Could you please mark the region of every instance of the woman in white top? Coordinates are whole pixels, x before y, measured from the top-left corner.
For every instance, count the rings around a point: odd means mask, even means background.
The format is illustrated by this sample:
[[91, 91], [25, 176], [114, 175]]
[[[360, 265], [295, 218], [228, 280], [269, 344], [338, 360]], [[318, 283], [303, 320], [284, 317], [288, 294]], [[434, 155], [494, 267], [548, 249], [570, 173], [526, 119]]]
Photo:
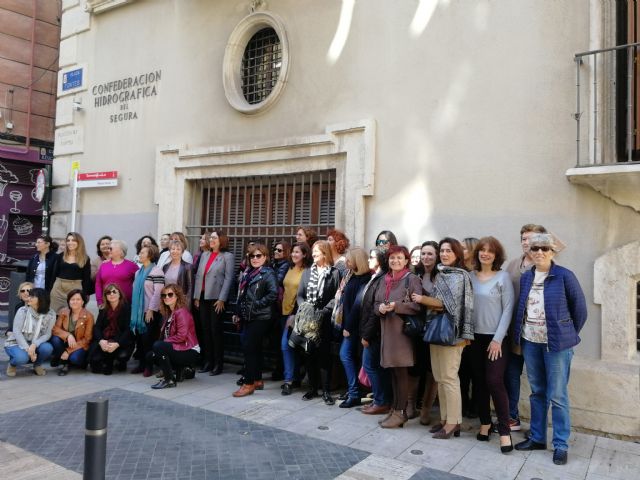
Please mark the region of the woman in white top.
[[500, 445], [502, 453], [507, 453], [513, 450], [510, 434], [508, 398], [504, 382], [504, 376], [509, 349], [505, 339], [511, 321], [514, 304], [514, 291], [509, 275], [500, 268], [505, 260], [504, 249], [498, 240], [491, 236], [480, 239], [473, 252], [474, 269], [470, 274], [474, 295], [474, 304], [473, 317], [475, 338], [471, 345], [470, 350], [475, 397], [481, 425], [476, 438], [480, 441], [489, 441], [492, 425], [489, 395], [492, 398], [498, 419], [497, 427], [500, 437]]

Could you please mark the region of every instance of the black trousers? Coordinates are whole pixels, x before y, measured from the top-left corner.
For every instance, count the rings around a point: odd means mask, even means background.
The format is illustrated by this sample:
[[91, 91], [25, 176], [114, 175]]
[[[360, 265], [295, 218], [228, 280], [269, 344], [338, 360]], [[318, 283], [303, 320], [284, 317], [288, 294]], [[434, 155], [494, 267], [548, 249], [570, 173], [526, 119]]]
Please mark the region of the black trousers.
[[325, 318], [321, 329], [321, 341], [319, 347], [306, 356], [305, 366], [307, 370], [309, 381], [309, 390], [316, 391], [321, 385], [323, 392], [330, 392], [331, 388], [331, 378], [332, 360], [331, 349], [332, 329], [331, 322]]
[[192, 349], [181, 351], [174, 350], [172, 343], [161, 341], [157, 341], [153, 344], [152, 351], [152, 358], [155, 363], [159, 365], [163, 372], [165, 380], [174, 379], [173, 370], [179, 368], [189, 366], [193, 367], [198, 362], [199, 356], [198, 352]]
[[243, 348], [245, 363], [245, 371], [244, 375], [246, 384], [253, 384], [255, 380], [262, 380], [263, 348], [263, 342], [271, 330], [272, 323], [270, 319], [265, 321], [256, 321], [250, 322], [244, 325], [243, 342]]
[[199, 315], [200, 327], [203, 342], [201, 343], [202, 353], [205, 363], [208, 362], [217, 368], [223, 368], [224, 359], [224, 353], [223, 340], [224, 336], [223, 311], [219, 314], [215, 312], [214, 305], [217, 300], [204, 300], [204, 294], [201, 294], [200, 301]]
[[117, 348], [114, 352], [104, 352], [97, 343], [95, 347], [92, 351], [90, 358], [91, 368], [94, 373], [99, 373], [103, 371], [111, 371], [113, 368], [114, 362], [117, 362], [118, 369], [122, 370], [126, 369], [126, 365], [132, 353], [132, 349], [130, 346]]
[[154, 312], [154, 317], [147, 325], [147, 330], [145, 333], [136, 335], [136, 348], [139, 354], [137, 357], [142, 367], [148, 369], [152, 369], [152, 364], [148, 362], [146, 358], [148, 353], [151, 352], [153, 344], [160, 335], [160, 329], [162, 322], [162, 315], [158, 312]]

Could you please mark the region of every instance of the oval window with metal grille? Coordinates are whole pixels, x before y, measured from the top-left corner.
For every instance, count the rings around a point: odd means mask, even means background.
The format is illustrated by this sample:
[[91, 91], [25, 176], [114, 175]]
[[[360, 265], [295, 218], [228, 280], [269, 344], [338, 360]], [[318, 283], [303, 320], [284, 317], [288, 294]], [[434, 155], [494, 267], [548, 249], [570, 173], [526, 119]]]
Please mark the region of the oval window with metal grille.
[[286, 81], [289, 54], [286, 33], [280, 19], [271, 13], [259, 12], [246, 16], [234, 30], [230, 37], [226, 48], [223, 69], [223, 83], [226, 96], [231, 106], [242, 113], [251, 114], [262, 112], [271, 106], [279, 96]]

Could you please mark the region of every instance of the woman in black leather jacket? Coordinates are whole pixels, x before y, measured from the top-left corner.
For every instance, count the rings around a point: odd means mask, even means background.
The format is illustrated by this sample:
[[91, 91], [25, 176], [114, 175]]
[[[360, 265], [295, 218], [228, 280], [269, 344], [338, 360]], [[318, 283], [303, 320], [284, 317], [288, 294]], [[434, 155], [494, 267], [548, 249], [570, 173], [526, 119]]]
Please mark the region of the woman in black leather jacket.
[[261, 243], [249, 247], [248, 254], [250, 268], [243, 277], [239, 287], [237, 307], [239, 315], [234, 315], [234, 323], [241, 323], [243, 330], [243, 348], [245, 360], [244, 384], [232, 396], [237, 397], [243, 397], [254, 393], [256, 389], [261, 390], [265, 387], [262, 378], [262, 363], [263, 357], [262, 350], [263, 338], [270, 332], [277, 296], [277, 280], [276, 275], [272, 268], [268, 266], [269, 256], [267, 247]]

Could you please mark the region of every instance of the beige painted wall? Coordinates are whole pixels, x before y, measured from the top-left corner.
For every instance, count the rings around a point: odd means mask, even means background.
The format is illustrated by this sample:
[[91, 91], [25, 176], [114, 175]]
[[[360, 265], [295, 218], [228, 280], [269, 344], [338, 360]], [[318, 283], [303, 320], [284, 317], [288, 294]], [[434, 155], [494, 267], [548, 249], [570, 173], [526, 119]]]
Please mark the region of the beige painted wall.
[[[222, 85], [222, 66], [225, 44], [235, 25], [248, 13], [249, 2], [197, 0], [136, 0], [132, 4], [90, 17], [90, 28], [77, 36], [76, 61], [87, 65], [89, 86], [162, 68], [157, 97], [129, 103], [139, 119], [116, 124], [107, 123], [117, 107], [94, 108], [90, 92], [79, 93], [86, 110], [73, 113], [74, 123], [84, 127], [84, 153], [57, 158], [58, 184], [66, 183], [65, 165], [79, 158], [82, 171], [118, 169], [122, 177], [118, 188], [82, 192], [79, 210], [96, 224], [95, 215], [108, 213], [144, 216], [150, 223], [157, 212], [152, 198], [156, 147], [179, 143], [190, 147], [261, 143], [276, 139], [321, 134], [327, 125], [363, 119], [376, 120], [376, 179], [375, 195], [366, 201], [366, 235], [372, 242], [377, 231], [390, 227], [408, 245], [450, 234], [459, 237], [493, 234], [503, 241], [511, 257], [519, 252], [518, 231], [522, 223], [537, 222], [546, 225], [569, 246], [557, 260], [577, 273], [589, 301], [590, 317], [577, 353], [595, 359], [600, 357], [600, 308], [593, 303], [593, 262], [605, 252], [635, 240], [640, 234], [640, 214], [619, 206], [590, 189], [569, 184], [563, 172], [575, 164], [575, 68], [572, 54], [590, 48], [589, 11], [582, 0], [555, 2], [524, 1], [441, 1], [422, 31], [419, 27], [420, 1], [356, 1], [343, 50], [335, 60], [328, 55], [340, 21], [342, 1], [268, 0], [268, 10], [280, 16], [286, 25], [291, 53], [289, 80], [279, 101], [266, 113], [248, 117], [233, 110], [226, 101]], [[102, 231], [87, 232], [90, 241]], [[130, 241], [138, 236], [132, 223]]]

